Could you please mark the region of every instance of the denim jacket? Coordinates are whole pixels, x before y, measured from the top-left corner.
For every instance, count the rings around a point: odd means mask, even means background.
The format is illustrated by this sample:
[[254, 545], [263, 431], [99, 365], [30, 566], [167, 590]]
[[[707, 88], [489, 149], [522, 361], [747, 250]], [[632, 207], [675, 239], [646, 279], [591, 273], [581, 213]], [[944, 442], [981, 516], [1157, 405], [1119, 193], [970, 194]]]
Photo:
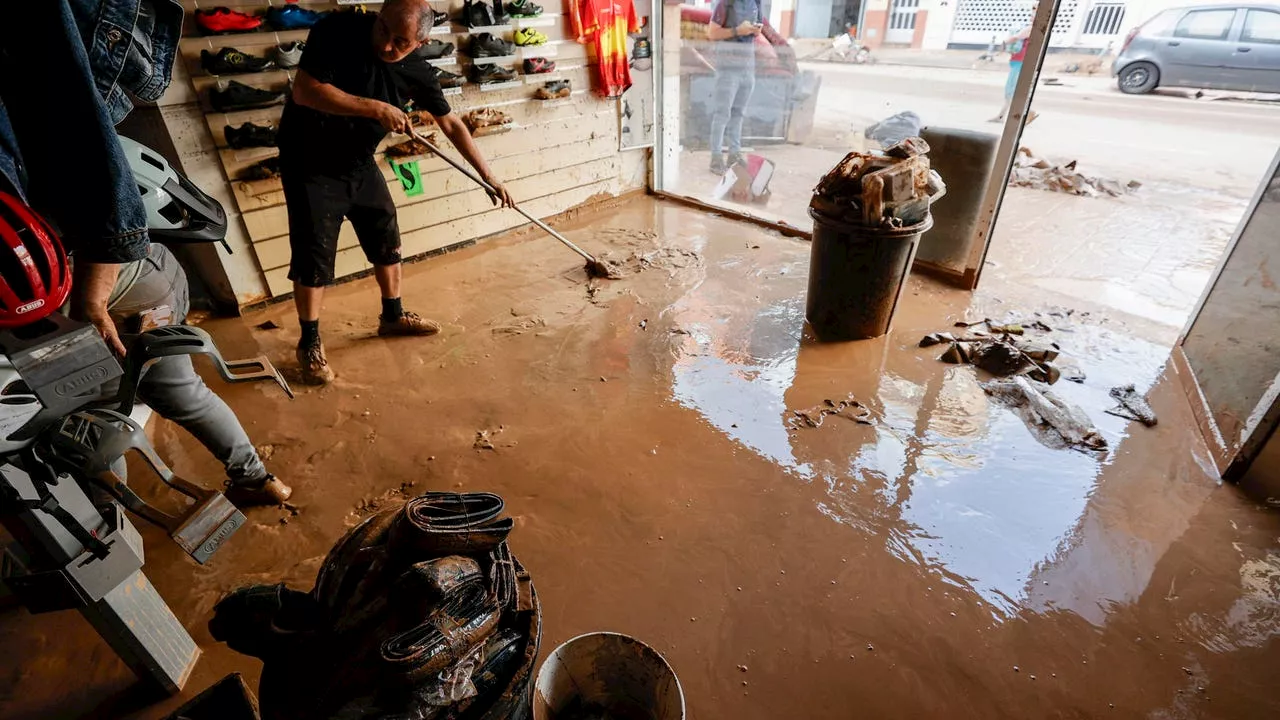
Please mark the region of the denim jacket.
[[132, 100], [157, 101], [168, 85], [181, 29], [183, 7], [175, 0], [40, 0], [5, 9], [12, 14], [0, 27], [0, 158], [0, 172], [12, 191], [17, 192], [57, 227], [67, 248], [89, 262], [122, 263], [144, 259], [149, 245], [146, 214], [138, 189], [113, 127], [132, 109]]

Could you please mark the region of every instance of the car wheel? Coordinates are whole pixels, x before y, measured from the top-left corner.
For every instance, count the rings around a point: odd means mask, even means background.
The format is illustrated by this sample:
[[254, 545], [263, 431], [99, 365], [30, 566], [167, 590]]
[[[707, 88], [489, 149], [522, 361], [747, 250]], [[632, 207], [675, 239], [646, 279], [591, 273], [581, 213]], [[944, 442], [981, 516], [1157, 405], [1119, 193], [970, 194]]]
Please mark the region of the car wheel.
[[1125, 67], [1118, 76], [1118, 86], [1121, 91], [1128, 94], [1143, 94], [1148, 93], [1155, 89], [1159, 81], [1159, 70], [1153, 64], [1146, 62], [1135, 62]]

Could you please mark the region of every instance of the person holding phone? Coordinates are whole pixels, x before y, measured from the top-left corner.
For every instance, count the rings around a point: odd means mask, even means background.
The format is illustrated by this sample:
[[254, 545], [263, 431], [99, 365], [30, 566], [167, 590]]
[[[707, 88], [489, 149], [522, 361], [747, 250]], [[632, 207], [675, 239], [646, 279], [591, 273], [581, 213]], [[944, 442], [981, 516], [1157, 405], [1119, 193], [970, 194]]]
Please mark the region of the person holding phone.
[[[755, 40], [763, 28], [762, 10], [758, 0], [716, 0], [706, 35], [713, 43], [712, 61], [716, 69], [716, 82], [709, 142], [711, 156], [710, 171], [717, 175], [723, 175], [729, 166], [743, 160], [741, 139], [745, 110], [754, 88], [755, 80]], [[724, 155], [726, 141], [728, 145], [728, 163]]]

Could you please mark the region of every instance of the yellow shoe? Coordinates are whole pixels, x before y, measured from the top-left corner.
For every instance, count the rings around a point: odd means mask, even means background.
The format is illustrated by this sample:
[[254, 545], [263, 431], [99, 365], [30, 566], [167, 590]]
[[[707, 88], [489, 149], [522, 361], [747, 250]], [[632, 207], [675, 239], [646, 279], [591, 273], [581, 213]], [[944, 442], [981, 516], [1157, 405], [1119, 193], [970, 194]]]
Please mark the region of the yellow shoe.
[[542, 45], [548, 42], [548, 38], [544, 33], [532, 28], [522, 28], [515, 31], [513, 36], [516, 45], [524, 47]]

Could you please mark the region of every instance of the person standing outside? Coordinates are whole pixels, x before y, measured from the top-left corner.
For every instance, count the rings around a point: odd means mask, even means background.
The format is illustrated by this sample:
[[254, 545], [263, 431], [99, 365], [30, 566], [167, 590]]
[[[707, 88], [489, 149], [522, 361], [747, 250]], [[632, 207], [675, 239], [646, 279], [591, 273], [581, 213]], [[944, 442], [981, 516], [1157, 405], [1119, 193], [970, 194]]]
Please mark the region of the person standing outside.
[[289, 274], [301, 327], [297, 356], [304, 383], [322, 385], [334, 379], [319, 335], [319, 319], [324, 287], [333, 281], [339, 231], [343, 218], [350, 220], [379, 285], [383, 304], [377, 334], [423, 336], [438, 333], [440, 325], [403, 308], [401, 298], [401, 243], [394, 201], [372, 154], [388, 132], [410, 133], [411, 122], [404, 108], [409, 104], [434, 116], [441, 131], [494, 190], [493, 201], [511, 207], [511, 196], [495, 178], [463, 122], [453, 113], [443, 95], [434, 67], [412, 53], [428, 38], [434, 15], [426, 0], [387, 0], [378, 14], [343, 12], [330, 13], [311, 29], [279, 127], [280, 169], [287, 211], [292, 255]]
[[[1027, 51], [1028, 41], [1032, 27], [1028, 24], [1014, 30], [1005, 40], [1005, 44], [1009, 49], [1010, 53], [1009, 70], [1004, 90], [1004, 103], [998, 115], [988, 122], [1003, 122], [1011, 106], [1012, 99]], [[1029, 111], [1027, 118], [1027, 123], [1033, 121], [1038, 114]]]
[[[755, 85], [755, 40], [763, 28], [763, 18], [759, 0], [717, 0], [707, 30], [708, 39], [714, 43], [713, 62], [716, 69], [716, 82], [709, 142], [711, 154], [710, 171], [717, 175], [723, 175], [728, 167], [742, 160], [741, 149], [744, 114]], [[726, 165], [723, 153], [726, 140], [728, 144], [729, 157]]]

